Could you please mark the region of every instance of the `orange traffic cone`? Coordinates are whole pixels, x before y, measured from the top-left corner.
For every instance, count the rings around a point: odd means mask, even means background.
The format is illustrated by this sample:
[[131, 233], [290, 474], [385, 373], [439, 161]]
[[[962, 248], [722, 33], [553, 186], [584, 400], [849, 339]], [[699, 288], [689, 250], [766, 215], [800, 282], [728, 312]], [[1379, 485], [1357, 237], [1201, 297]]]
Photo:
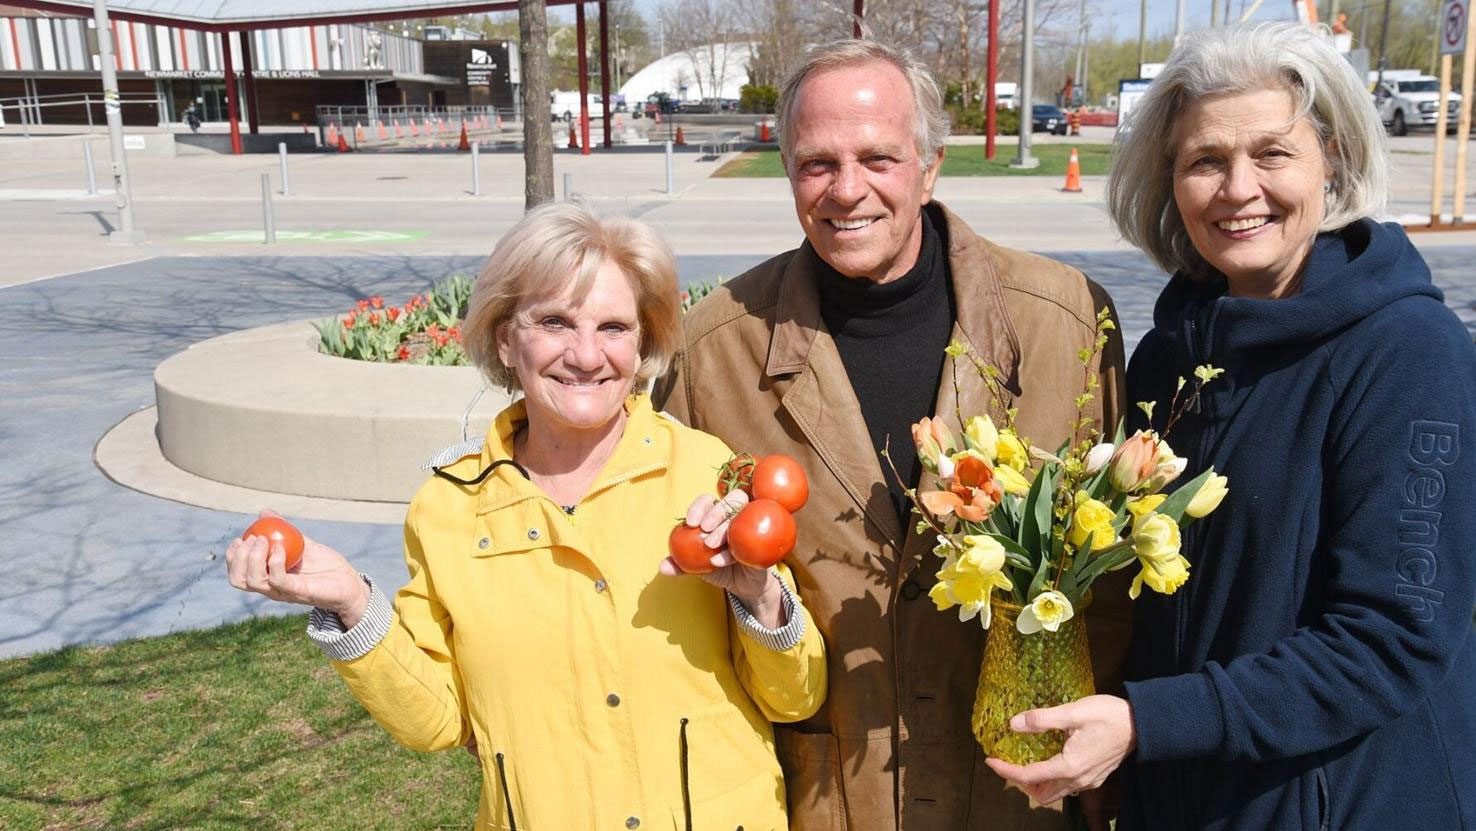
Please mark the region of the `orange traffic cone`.
[[458, 150], [463, 151], [470, 151], [470, 145], [467, 131], [465, 123], [463, 122], [460, 133], [460, 137], [458, 146]]
[[1077, 193], [1082, 192], [1079, 159], [1077, 149], [1073, 147], [1069, 158], [1065, 185], [1062, 192]]
[[659, 110], [655, 110], [653, 114], [654, 118], [654, 124], [660, 124], [662, 119], [661, 118], [661, 114]]
[[568, 148], [572, 149], [579, 149], [578, 137], [576, 131], [572, 125], [569, 130]]
[[394, 124], [394, 134], [397, 141], [403, 138], [403, 130], [401, 126], [397, 120]]
[[759, 141], [762, 142], [768, 142], [772, 140], [771, 131], [767, 119], [760, 122]]
[[325, 136], [325, 142], [328, 147], [337, 146], [339, 135], [336, 124], [330, 123], [327, 128]]
[[338, 133], [336, 146], [339, 153], [346, 153], [351, 152], [343, 133]]
[[680, 146], [685, 145], [684, 132], [682, 127], [678, 125], [674, 140], [674, 144]]
[[354, 133], [356, 145], [364, 143], [365, 139], [365, 133], [362, 124], [356, 124]]
[[379, 141], [388, 141], [388, 133], [386, 128], [382, 122], [377, 122], [377, 137]]
[[499, 113], [496, 117], [495, 126], [497, 131], [503, 130], [503, 120]]

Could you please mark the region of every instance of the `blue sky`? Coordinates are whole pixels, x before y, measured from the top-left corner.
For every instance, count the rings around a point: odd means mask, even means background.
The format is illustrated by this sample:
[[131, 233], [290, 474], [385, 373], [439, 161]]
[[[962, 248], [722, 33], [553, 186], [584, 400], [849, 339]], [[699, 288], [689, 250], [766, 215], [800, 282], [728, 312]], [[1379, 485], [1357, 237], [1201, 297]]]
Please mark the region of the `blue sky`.
[[[1140, 3], [1136, 0], [1088, 0], [1088, 6], [1096, 9], [1094, 30], [1104, 31], [1110, 25], [1120, 38], [1136, 36]], [[1149, 34], [1172, 32], [1176, 5], [1175, 0], [1148, 0]], [[1186, 29], [1207, 26], [1210, 18], [1210, 0], [1185, 0]], [[1252, 20], [1290, 19], [1293, 15], [1292, 0], [1265, 0]], [[655, 10], [661, 5], [661, 0], [634, 0], [635, 5], [649, 18], [654, 18]], [[1234, 16], [1239, 16], [1242, 10], [1251, 7], [1253, 0], [1230, 0]], [[1328, 1], [1325, 5], [1329, 10], [1332, 4]]]

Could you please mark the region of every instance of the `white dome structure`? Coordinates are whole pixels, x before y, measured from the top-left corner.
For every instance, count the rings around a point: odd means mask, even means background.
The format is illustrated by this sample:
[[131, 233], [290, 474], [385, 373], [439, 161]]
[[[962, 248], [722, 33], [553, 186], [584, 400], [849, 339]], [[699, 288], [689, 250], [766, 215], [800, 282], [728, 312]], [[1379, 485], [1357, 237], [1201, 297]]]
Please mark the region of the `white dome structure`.
[[[740, 42], [697, 47], [692, 50], [669, 54], [644, 67], [628, 79], [618, 91], [627, 102], [642, 101], [654, 93], [665, 92], [675, 100], [696, 101], [705, 98], [719, 98], [736, 99], [740, 97], [740, 88], [748, 82], [748, 66], [754, 51], [754, 43]], [[713, 65], [717, 71], [717, 84], [713, 83]]]

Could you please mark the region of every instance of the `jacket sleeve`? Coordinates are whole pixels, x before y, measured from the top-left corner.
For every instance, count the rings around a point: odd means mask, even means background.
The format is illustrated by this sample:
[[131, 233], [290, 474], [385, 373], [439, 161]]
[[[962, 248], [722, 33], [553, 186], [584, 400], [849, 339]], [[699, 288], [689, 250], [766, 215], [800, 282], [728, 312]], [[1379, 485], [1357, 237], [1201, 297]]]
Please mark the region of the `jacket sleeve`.
[[787, 567], [781, 563], [774, 567], [793, 600], [792, 612], [803, 617], [802, 633], [796, 642], [781, 651], [764, 644], [742, 630], [732, 610], [729, 614], [729, 636], [734, 665], [740, 682], [766, 718], [774, 722], [795, 722], [811, 717], [819, 708], [826, 697], [828, 681], [825, 646], [821, 634], [799, 596]]
[[[1468, 548], [1476, 533], [1476, 359], [1469, 336], [1446, 310], [1425, 299], [1426, 311], [1375, 334], [1372, 355], [1341, 378], [1332, 378], [1341, 399], [1324, 448], [1323, 529], [1318, 553], [1327, 562], [1320, 615], [1265, 653], [1241, 656], [1225, 664], [1211, 662], [1200, 672], [1128, 684], [1141, 759], [1158, 760], [1214, 755], [1229, 760], [1261, 761], [1319, 751], [1367, 733], [1419, 707], [1442, 682], [1472, 633], [1472, 613], [1476, 598], [1476, 563]], [[1255, 598], [1243, 598], [1246, 614], [1255, 615]], [[1278, 551], [1257, 551], [1250, 556], [1275, 557]], [[1268, 475], [1275, 475], [1275, 460], [1268, 460]]]
[[418, 751], [446, 750], [463, 744], [472, 736], [459, 674], [455, 664], [450, 615], [437, 598], [418, 527], [422, 492], [412, 504], [405, 525], [405, 551], [411, 580], [396, 596], [394, 620], [387, 635], [365, 655], [350, 661], [333, 663], [335, 668], [358, 700], [398, 743]]

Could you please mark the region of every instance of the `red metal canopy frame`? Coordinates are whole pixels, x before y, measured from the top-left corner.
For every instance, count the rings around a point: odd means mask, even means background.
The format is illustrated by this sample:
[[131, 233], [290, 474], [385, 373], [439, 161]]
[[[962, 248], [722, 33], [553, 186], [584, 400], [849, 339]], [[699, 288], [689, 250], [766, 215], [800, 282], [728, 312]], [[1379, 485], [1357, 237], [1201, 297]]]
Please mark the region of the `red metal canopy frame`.
[[[389, 12], [371, 12], [308, 16], [269, 16], [258, 19], [215, 23], [148, 13], [109, 9], [110, 18], [221, 34], [223, 71], [226, 80], [227, 106], [233, 155], [241, 155], [238, 94], [235, 79], [230, 32], [241, 32], [243, 81], [252, 106], [249, 111], [249, 132], [255, 134], [259, 131], [249, 32], [262, 29], [312, 26], [345, 23], [416, 19], [439, 15], [518, 10], [517, 0], [501, 0], [497, 2], [429, 3], [414, 9]], [[588, 59], [584, 23], [584, 6], [590, 1], [598, 4], [601, 59], [601, 81], [604, 121], [603, 146], [611, 148], [607, 0], [545, 0], [545, 6], [575, 5], [578, 41], [581, 147], [584, 154], [589, 154]], [[6, 5], [43, 11], [65, 16], [88, 17], [92, 3], [63, 3], [44, 0], [6, 0]]]

